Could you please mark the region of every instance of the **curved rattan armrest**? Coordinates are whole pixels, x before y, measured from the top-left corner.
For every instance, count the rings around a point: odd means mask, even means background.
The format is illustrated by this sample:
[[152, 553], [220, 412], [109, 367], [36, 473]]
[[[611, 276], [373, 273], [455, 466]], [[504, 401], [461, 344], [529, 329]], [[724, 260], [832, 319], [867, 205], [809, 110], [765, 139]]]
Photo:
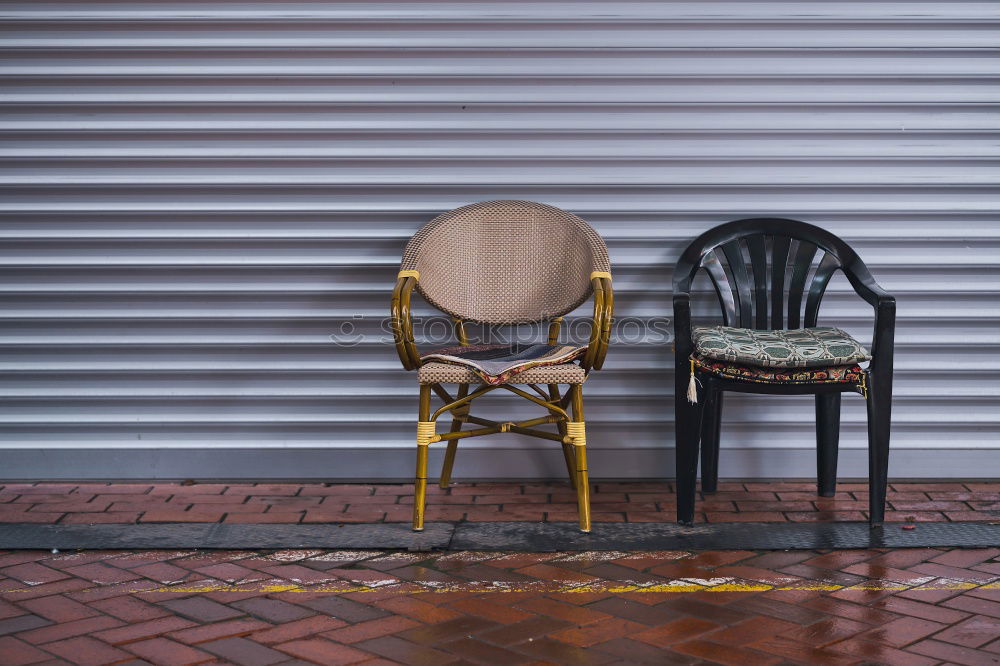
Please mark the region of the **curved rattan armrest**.
[[410, 303], [412, 291], [416, 285], [416, 278], [411, 276], [406, 276], [398, 278], [393, 292], [391, 304], [391, 325], [396, 349], [403, 366], [407, 370], [413, 370], [421, 366], [420, 357], [413, 337], [411, 308]]
[[588, 370], [592, 369], [599, 370], [603, 367], [610, 341], [614, 304], [614, 298], [611, 278], [598, 276], [591, 279], [594, 297], [594, 312], [590, 339], [587, 353], [582, 362], [582, 366]]

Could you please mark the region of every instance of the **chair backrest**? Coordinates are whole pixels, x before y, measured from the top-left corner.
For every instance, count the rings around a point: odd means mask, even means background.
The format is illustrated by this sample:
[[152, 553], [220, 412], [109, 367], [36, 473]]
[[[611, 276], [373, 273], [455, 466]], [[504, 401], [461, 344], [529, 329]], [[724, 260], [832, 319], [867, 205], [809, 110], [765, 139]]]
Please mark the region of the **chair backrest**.
[[842, 240], [824, 229], [795, 220], [779, 218], [749, 218], [721, 225], [701, 234], [683, 253], [674, 275], [674, 293], [689, 293], [692, 279], [699, 269], [704, 268], [712, 281], [723, 309], [725, 325], [753, 329], [793, 329], [816, 326], [820, 304], [831, 277], [840, 268], [852, 282], [871, 280], [870, 274], [856, 253]]
[[461, 319], [490, 324], [509, 324], [533, 322], [565, 315], [583, 303], [592, 291], [590, 276], [593, 271], [610, 272], [610, 266], [606, 247], [600, 236], [579, 217], [549, 205], [524, 201], [490, 201], [463, 206], [438, 216], [417, 232], [406, 246], [401, 269], [419, 271], [418, 289], [428, 302], [445, 312]]

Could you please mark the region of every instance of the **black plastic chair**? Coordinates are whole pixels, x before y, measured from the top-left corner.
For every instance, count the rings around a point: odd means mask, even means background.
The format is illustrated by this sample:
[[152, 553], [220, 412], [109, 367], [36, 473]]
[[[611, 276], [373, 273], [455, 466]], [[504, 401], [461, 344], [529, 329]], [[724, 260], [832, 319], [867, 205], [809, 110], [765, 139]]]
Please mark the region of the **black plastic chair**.
[[[835, 492], [842, 392], [856, 392], [866, 396], [869, 445], [869, 506], [871, 527], [879, 525], [884, 519], [890, 429], [895, 317], [895, 299], [879, 286], [855, 251], [839, 238], [821, 228], [795, 220], [776, 218], [754, 218], [734, 221], [709, 230], [691, 243], [681, 256], [674, 273], [673, 296], [676, 366], [676, 462], [678, 522], [687, 526], [693, 524], [696, 495], [696, 480], [700, 440], [703, 492], [710, 493], [717, 489], [720, 423], [723, 391], [784, 395], [816, 394], [816, 409], [818, 494], [827, 498]], [[822, 383], [790, 384], [759, 383], [719, 376], [693, 367], [690, 358], [694, 350], [690, 306], [691, 283], [699, 269], [706, 269], [722, 305], [725, 326], [752, 329], [794, 329], [817, 326], [819, 305], [834, 271], [841, 269], [858, 295], [875, 308], [872, 358], [859, 383]], [[685, 398], [692, 373], [696, 373], [703, 398], [694, 405]], [[792, 276], [784, 286], [789, 268]]]

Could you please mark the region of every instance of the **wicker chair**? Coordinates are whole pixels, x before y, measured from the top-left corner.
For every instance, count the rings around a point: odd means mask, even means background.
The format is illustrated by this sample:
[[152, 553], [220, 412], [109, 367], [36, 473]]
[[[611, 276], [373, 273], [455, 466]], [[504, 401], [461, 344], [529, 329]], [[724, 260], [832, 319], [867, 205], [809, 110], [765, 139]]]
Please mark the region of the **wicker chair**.
[[[591, 531], [582, 386], [590, 371], [602, 368], [609, 341], [613, 303], [609, 258], [603, 240], [586, 222], [571, 214], [548, 205], [521, 201], [493, 201], [468, 205], [442, 214], [423, 227], [408, 243], [392, 297], [391, 316], [397, 352], [405, 369], [417, 370], [420, 389], [413, 530], [423, 530], [429, 444], [444, 441], [447, 447], [439, 484], [444, 489], [449, 483], [459, 439], [503, 432], [512, 432], [560, 442], [570, 479], [577, 492], [580, 530]], [[458, 344], [469, 344], [464, 322], [505, 325], [548, 321], [548, 344], [556, 344], [563, 317], [594, 295], [594, 316], [588, 348], [579, 365], [570, 363], [529, 368], [498, 385], [483, 384], [470, 391], [480, 380], [472, 371], [459, 365], [422, 361], [414, 341], [410, 308], [411, 293], [415, 287], [432, 306], [453, 317]], [[471, 415], [468, 411], [473, 400], [500, 388], [543, 407], [547, 415], [524, 421], [503, 423]], [[444, 414], [451, 414], [450, 432], [437, 434], [436, 421]], [[432, 391], [445, 403], [435, 411], [430, 410]], [[441, 385], [449, 383], [458, 384], [454, 397]], [[555, 424], [559, 432], [540, 430], [536, 425]], [[463, 423], [483, 426], [462, 431]], [[565, 395], [560, 393], [560, 384], [569, 385]], [[511, 384], [527, 385], [533, 393]]]

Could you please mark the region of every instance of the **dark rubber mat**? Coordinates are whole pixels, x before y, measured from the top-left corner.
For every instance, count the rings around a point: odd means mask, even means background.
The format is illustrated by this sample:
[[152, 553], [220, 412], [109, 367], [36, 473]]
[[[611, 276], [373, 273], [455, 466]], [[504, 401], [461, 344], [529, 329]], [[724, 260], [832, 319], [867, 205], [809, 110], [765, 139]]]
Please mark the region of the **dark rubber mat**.
[[574, 523], [506, 522], [502, 523], [428, 523], [424, 532], [414, 533], [405, 523], [322, 525], [219, 524], [213, 523], [59, 525], [0, 524], [0, 549], [275, 549], [298, 548], [355, 549], [558, 551], [724, 550], [729, 549], [766, 550], [934, 547], [1000, 547], [1000, 524], [974, 523], [920, 523], [910, 531], [896, 523], [872, 530], [866, 523], [718, 523], [686, 527], [669, 523], [598, 523], [590, 535], [580, 533]]
[[722, 550], [731, 549], [764, 550], [889, 548], [945, 546], [956, 547], [983, 547], [1000, 545], [1000, 525], [977, 523], [921, 523], [911, 530], [904, 530], [900, 524], [889, 524], [872, 530], [867, 523], [841, 522], [837, 523], [717, 523], [684, 527], [677, 524], [653, 523], [609, 523], [596, 525], [591, 534], [582, 534], [574, 523], [463, 523], [458, 526], [449, 548], [455, 550], [508, 550], [531, 551], [602, 550]]
[[454, 530], [450, 523], [428, 523], [423, 532], [413, 532], [408, 524], [398, 523], [358, 524], [276, 525], [267, 524], [167, 523], [157, 524], [38, 525], [34, 524], [0, 524], [0, 549], [189, 549], [285, 549], [289, 548], [434, 550], [447, 548]]

